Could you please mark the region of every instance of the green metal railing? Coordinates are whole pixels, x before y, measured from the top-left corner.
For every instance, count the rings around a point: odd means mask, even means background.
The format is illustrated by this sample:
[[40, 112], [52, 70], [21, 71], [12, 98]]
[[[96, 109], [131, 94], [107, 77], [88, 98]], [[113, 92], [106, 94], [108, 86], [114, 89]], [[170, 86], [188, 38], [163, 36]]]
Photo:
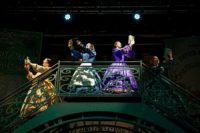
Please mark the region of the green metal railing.
[[[47, 90], [41, 85], [47, 78], [52, 84], [55, 84], [56, 80], [55, 79], [58, 69], [58, 63], [51, 68], [51, 69], [47, 71], [43, 74], [39, 76], [31, 81], [29, 81], [18, 88], [2, 99], [1, 98], [0, 105], [0, 132], [10, 132], [12, 131], [21, 124], [22, 124], [28, 120], [29, 118], [33, 117], [32, 114], [39, 113], [38, 110], [44, 106], [50, 106], [48, 102], [50, 99], [51, 98], [47, 96], [45, 100], [36, 105], [33, 105], [36, 103], [31, 103], [25, 102], [25, 98], [28, 97], [34, 97], [38, 90], [40, 90], [45, 95], [47, 94]], [[24, 116], [23, 114], [25, 113], [22, 113], [22, 105], [29, 105], [34, 107], [35, 106], [30, 112], [27, 112]], [[33, 98], [36, 100], [39, 100], [43, 98], [41, 96], [37, 96]], [[30, 94], [29, 91], [29, 90], [31, 90]], [[27, 116], [31, 115], [30, 116], [30, 117]]]
[[[135, 76], [138, 83], [138, 91], [134, 92], [129, 91], [125, 93], [116, 93], [104, 91], [103, 87], [97, 90], [91, 88], [95, 86], [88, 86], [88, 84], [82, 87], [87, 87], [91, 91], [74, 91], [74, 89], [71, 85], [71, 80], [76, 70], [82, 67], [86, 69], [94, 71], [99, 75], [100, 79], [102, 79], [106, 70], [112, 62], [106, 61], [98, 61], [94, 62], [91, 66], [80, 66], [79, 62], [60, 61], [50, 69], [35, 79], [26, 83], [20, 87], [15, 90], [7, 96], [0, 100], [0, 132], [11, 132], [30, 119], [41, 112], [45, 111], [49, 107], [57, 103], [66, 102], [66, 99], [71, 98], [78, 99], [80, 96], [82, 101], [85, 98], [105, 98], [109, 97], [116, 98], [127, 97], [131, 98], [141, 96], [142, 102], [149, 106], [157, 112], [161, 114], [187, 130], [190, 130], [194, 132], [198, 132], [200, 128], [200, 112], [200, 108], [199, 99], [195, 97], [181, 87], [162, 75], [155, 76], [150, 72], [146, 68], [142, 67], [142, 61], [131, 61], [126, 63]], [[125, 80], [124, 77], [120, 77], [119, 80]], [[30, 106], [30, 110], [26, 109]], [[23, 111], [24, 108], [26, 112]]]
[[149, 70], [144, 68], [143, 71], [142, 77], [140, 81], [142, 83], [140, 89], [142, 98], [142, 102], [149, 106], [157, 112], [168, 118], [179, 125], [180, 125], [188, 131], [193, 132], [199, 132], [200, 130], [200, 99], [189, 92], [177, 84], [166, 77], [160, 74], [155, 75], [150, 71]]
[[[94, 62], [92, 66], [80, 66], [79, 62], [60, 61], [51, 68], [51, 69], [45, 72], [41, 75], [31, 81], [28, 82], [18, 88], [2, 99], [0, 105], [0, 130], [5, 132], [6, 131], [12, 131], [21, 124], [22, 124], [39, 113], [46, 110], [49, 107], [59, 102], [65, 102], [65, 99], [71, 97], [107, 97], [111, 96], [116, 97], [133, 96], [128, 93], [124, 94], [114, 94], [111, 92], [106, 92], [102, 91], [102, 88], [94, 93], [94, 91], [90, 91], [85, 93], [73, 91], [73, 89], [68, 89], [70, 85], [71, 80], [75, 71], [81, 67], [85, 67], [84, 69], [91, 69], [95, 71], [100, 77], [100, 79], [103, 78], [103, 75], [106, 69], [112, 62], [108, 62], [100, 61]], [[140, 72], [141, 72], [142, 61], [133, 61], [131, 62], [126, 62], [131, 70], [134, 74], [138, 81], [141, 76]], [[89, 86], [90, 88], [95, 86]], [[88, 85], [85, 86], [88, 87]]]

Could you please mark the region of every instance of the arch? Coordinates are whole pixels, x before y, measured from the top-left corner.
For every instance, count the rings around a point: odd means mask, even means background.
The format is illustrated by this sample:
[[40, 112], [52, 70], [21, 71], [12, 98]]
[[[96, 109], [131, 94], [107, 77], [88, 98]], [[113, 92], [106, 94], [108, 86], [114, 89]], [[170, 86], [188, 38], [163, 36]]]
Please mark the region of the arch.
[[[68, 126], [71, 124], [76, 124], [79, 122], [87, 122], [104, 121], [105, 126], [105, 121], [109, 121], [113, 122], [124, 123], [128, 125], [133, 125], [133, 129], [129, 128], [126, 130], [135, 130], [134, 126], [143, 130], [154, 132], [161, 132], [159, 131], [167, 132], [182, 133], [186, 132], [179, 127], [164, 117], [158, 114], [151, 109], [145, 105], [140, 103], [100, 103], [87, 102], [85, 103], [59, 103], [51, 107], [47, 110], [39, 114], [32, 119], [28, 121], [15, 130], [15, 133], [19, 133], [35, 131], [40, 132], [47, 132], [57, 127], [62, 127], [63, 125]], [[108, 125], [108, 126], [122, 129], [127, 127], [120, 127], [120, 125]], [[84, 125], [80, 126], [76, 126], [74, 129], [78, 129], [79, 128], [85, 130]], [[89, 126], [85, 124], [86, 128], [88, 126], [92, 131], [91, 127], [95, 127], [95, 124], [90, 124]], [[70, 128], [71, 132], [73, 129]]]

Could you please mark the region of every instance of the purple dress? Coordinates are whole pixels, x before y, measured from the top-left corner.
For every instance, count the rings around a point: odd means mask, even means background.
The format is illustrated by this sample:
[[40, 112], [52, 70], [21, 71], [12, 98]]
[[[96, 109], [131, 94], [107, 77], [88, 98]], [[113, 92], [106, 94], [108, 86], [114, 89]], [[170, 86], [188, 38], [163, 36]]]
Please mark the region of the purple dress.
[[104, 90], [112, 92], [131, 92], [136, 90], [137, 88], [137, 83], [135, 78], [132, 72], [129, 68], [127, 64], [125, 63], [125, 59], [131, 57], [135, 56], [135, 54], [131, 47], [128, 45], [126, 45], [123, 49], [122, 51], [122, 48], [113, 48], [112, 52], [115, 62], [110, 65], [107, 69], [104, 75], [102, 82], [104, 89]]

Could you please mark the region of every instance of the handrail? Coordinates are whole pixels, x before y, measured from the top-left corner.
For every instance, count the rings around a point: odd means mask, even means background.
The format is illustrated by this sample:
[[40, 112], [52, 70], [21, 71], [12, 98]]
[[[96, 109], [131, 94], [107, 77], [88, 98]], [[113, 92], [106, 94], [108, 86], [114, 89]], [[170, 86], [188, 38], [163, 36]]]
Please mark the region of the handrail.
[[[0, 103], [2, 103], [6, 101], [7, 98], [8, 100], [10, 96], [11, 97], [15, 95], [21, 91], [22, 91], [21, 88], [25, 88], [24, 87], [29, 85], [33, 82], [38, 80], [47, 75], [56, 69], [57, 69], [64, 64], [72, 65], [77, 64], [75, 65], [80, 65], [80, 62], [78, 61], [59, 61], [59, 62], [52, 66], [49, 70], [45, 71], [45, 72], [34, 79], [31, 80], [26, 82], [20, 86], [15, 89], [7, 95], [4, 97], [0, 99]], [[113, 63], [113, 61], [97, 61], [93, 62], [93, 66], [95, 64], [100, 64], [100, 65], [104, 64], [108, 64], [109, 65], [111, 63]], [[137, 63], [141, 64], [141, 61], [139, 60], [135, 61], [126, 61], [126, 63]]]
[[[80, 62], [68, 61], [59, 61], [59, 62], [43, 73], [36, 78], [32, 80], [25, 83], [0, 100], [0, 131], [11, 130], [13, 130], [19, 123], [23, 123], [27, 121], [27, 119], [23, 117], [31, 114], [31, 116], [45, 110], [45, 108], [50, 106], [58, 102], [63, 102], [63, 97], [78, 96], [79, 94], [75, 92], [66, 92], [66, 90], [65, 90], [69, 84], [70, 79], [71, 79], [74, 72], [77, 68], [75, 67], [83, 67], [81, 66], [80, 66]], [[102, 74], [106, 69], [113, 61], [96, 61], [95, 63], [94, 61], [92, 66], [95, 72], [95, 69], [99, 69], [101, 71], [96, 71]], [[33, 98], [42, 102], [38, 104], [37, 105], [33, 103], [32, 103], [31, 99]], [[27, 106], [34, 106], [34, 110], [27, 112]], [[140, 61], [134, 61], [130, 62], [126, 62], [129, 64], [133, 65]], [[50, 93], [46, 87], [46, 90], [44, 84], [48, 85], [48, 87], [51, 87]], [[101, 92], [96, 93], [95, 95], [102, 96], [105, 94]], [[137, 70], [141, 66], [141, 62], [137, 64]], [[53, 98], [47, 97], [45, 97], [52, 94]], [[86, 94], [82, 93], [81, 97], [86, 96], [84, 95]], [[135, 70], [131, 66], [130, 70]], [[118, 97], [118, 94], [112, 94], [112, 96], [117, 95]], [[92, 94], [94, 95], [92, 91], [88, 96]], [[122, 97], [127, 97], [127, 95], [123, 95]], [[46, 81], [46, 79], [51, 79], [51, 82], [50, 80]], [[133, 95], [128, 95], [133, 97], [135, 96]], [[42, 92], [45, 96], [41, 95]], [[88, 67], [89, 70], [92, 67]], [[41, 100], [45, 98], [45, 101]], [[39, 94], [38, 94], [38, 90], [40, 94]], [[110, 95], [105, 95], [108, 96]]]
[[21, 90], [21, 88], [25, 88], [24, 87], [29, 85], [33, 82], [39, 79], [41, 79], [41, 76], [42, 78], [45, 74], [46, 75], [51, 72], [58, 68], [57, 66], [58, 64], [57, 62], [56, 64], [52, 66], [49, 70], [45, 71], [45, 72], [34, 79], [31, 80], [26, 82], [12, 91], [7, 95], [4, 97], [0, 99], [0, 104], [3, 104], [6, 100], [20, 92], [24, 90]]
[[[197, 97], [193, 94], [187, 90], [185, 89], [181, 86], [176, 83], [165, 76], [161, 74], [159, 74], [159, 78], [163, 79], [161, 80], [168, 84], [170, 83], [172, 85], [177, 87], [175, 88], [190, 96], [197, 101], [200, 102], [200, 98]], [[147, 71], [153, 75], [153, 73], [150, 69], [149, 66], [144, 63], [142, 63], [143, 70], [144, 68], [146, 72]]]
[[141, 89], [142, 102], [143, 102], [151, 107], [156, 111], [169, 118], [181, 125], [182, 127], [195, 133], [200, 131], [200, 123], [199, 121], [200, 111], [198, 111], [200, 108], [200, 100], [192, 94], [184, 89], [184, 88], [180, 86], [163, 75], [161, 74], [154, 74], [149, 67], [145, 64], [143, 64], [143, 72], [147, 74], [146, 75], [142, 77], [147, 79], [142, 79], [143, 85]]
[[199, 102], [200, 102], [200, 98], [197, 97], [187, 90], [185, 89], [181, 86], [176, 83], [165, 76], [163, 75], [161, 75], [161, 77], [163, 80], [164, 81], [167, 83], [169, 83], [177, 87], [177, 89], [178, 89], [183, 92], [191, 96], [192, 98], [193, 96], [193, 100], [194, 99]]
[[[53, 75], [54, 77], [52, 81], [55, 88], [57, 100], [53, 103], [62, 102], [64, 102], [63, 97], [74, 97], [78, 96], [78, 93], [69, 91], [67, 92], [68, 87], [73, 74], [80, 66], [80, 62], [70, 61], [59, 61], [50, 69], [46, 71], [35, 79], [32, 80], [25, 83], [0, 100], [0, 108], [1, 112], [2, 112], [0, 116], [2, 117], [1, 120], [4, 118], [6, 119], [11, 118], [14, 124], [10, 126], [13, 126], [20, 121], [19, 118], [19, 114], [18, 114], [24, 99], [21, 99], [27, 95], [26, 92], [30, 89], [34, 82], [35, 84], [35, 88], [39, 87], [43, 81]], [[142, 99], [142, 101], [151, 101], [153, 97], [148, 98], [148, 93], [153, 93], [152, 90], [148, 90], [148, 83], [145, 87], [145, 83], [142, 80], [144, 71], [152, 73], [150, 72], [148, 68], [143, 62], [139, 60], [137, 61], [126, 61], [131, 70], [138, 70], [134, 72], [142, 77], [138, 79], [139, 87], [139, 91], [141, 95]], [[175, 88], [173, 91], [176, 91], [178, 94], [175, 95], [180, 95], [179, 98], [191, 98], [193, 102], [199, 106], [199, 98], [198, 98], [194, 96], [183, 88], [163, 75], [159, 75], [159, 79], [157, 79], [151, 75], [151, 79], [145, 82], [150, 82], [154, 80], [158, 83], [159, 82], [161, 81]], [[92, 66], [94, 70], [98, 70], [99, 69], [98, 73], [102, 75], [110, 64], [114, 62], [112, 61], [96, 61], [92, 63]], [[81, 97], [85, 97], [93, 95], [98, 97], [99, 96], [104, 96], [105, 93], [99, 92], [98, 91], [95, 95], [91, 90], [91, 93], [85, 94], [87, 93], [81, 93]], [[15, 115], [11, 114], [13, 113], [4, 115], [4, 111], [14, 105], [13, 109], [14, 111], [16, 107]], [[162, 107], [160, 106], [159, 105], [159, 101], [152, 101], [152, 104], [157, 108]], [[174, 107], [174, 110], [170, 110], [171, 109], [167, 107], [169, 110], [165, 110], [161, 110], [165, 112], [163, 114], [169, 111], [174, 112], [172, 111], [180, 111]], [[20, 96], [21, 94], [20, 101], [16, 101], [15, 96]], [[136, 95], [122, 95], [122, 97], [133, 97]], [[112, 96], [117, 97], [115, 98], [120, 97], [119, 94], [112, 94]], [[191, 105], [184, 105], [183, 111], [184, 109], [185, 110]], [[166, 106], [174, 106], [172, 102], [167, 105], [166, 103]], [[176, 101], [176, 103], [182, 106], [183, 103], [177, 103], [180, 101]], [[32, 92], [34, 93], [28, 95], [32, 95], [36, 94], [36, 90]], [[155, 92], [154, 97], [155, 95], [155, 98], [159, 95]], [[157, 91], [162, 91], [161, 88], [155, 88], [159, 90]], [[2, 124], [5, 122], [0, 122], [0, 129]], [[6, 120], [8, 125], [9, 124], [10, 120]], [[41, 105], [37, 108], [40, 108], [45, 105]], [[183, 115], [178, 113], [181, 113], [179, 112], [175, 112], [179, 115]], [[110, 96], [109, 93], [107, 93], [106, 96]], [[43, 89], [44, 93], [49, 93], [44, 91]], [[161, 92], [165, 94], [165, 91]], [[47, 102], [43, 104], [47, 104], [49, 102]], [[88, 68], [91, 69], [91, 66]], [[87, 66], [83, 66], [86, 67], [87, 69]], [[144, 83], [144, 86], [140, 86], [143, 85]], [[25, 122], [24, 119], [23, 122]]]

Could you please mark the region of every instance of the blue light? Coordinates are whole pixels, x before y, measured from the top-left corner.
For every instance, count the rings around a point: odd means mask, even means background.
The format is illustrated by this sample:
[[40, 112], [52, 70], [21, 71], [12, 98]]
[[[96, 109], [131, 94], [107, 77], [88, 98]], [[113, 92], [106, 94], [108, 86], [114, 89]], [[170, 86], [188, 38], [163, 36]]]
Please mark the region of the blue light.
[[140, 20], [141, 16], [139, 13], [135, 13], [134, 16], [135, 21], [136, 20]]
[[70, 14], [66, 14], [65, 17], [65, 18], [67, 21], [71, 19], [71, 15]]
[[140, 22], [143, 18], [143, 11], [139, 10], [136, 10], [132, 12], [132, 20], [135, 22]]

